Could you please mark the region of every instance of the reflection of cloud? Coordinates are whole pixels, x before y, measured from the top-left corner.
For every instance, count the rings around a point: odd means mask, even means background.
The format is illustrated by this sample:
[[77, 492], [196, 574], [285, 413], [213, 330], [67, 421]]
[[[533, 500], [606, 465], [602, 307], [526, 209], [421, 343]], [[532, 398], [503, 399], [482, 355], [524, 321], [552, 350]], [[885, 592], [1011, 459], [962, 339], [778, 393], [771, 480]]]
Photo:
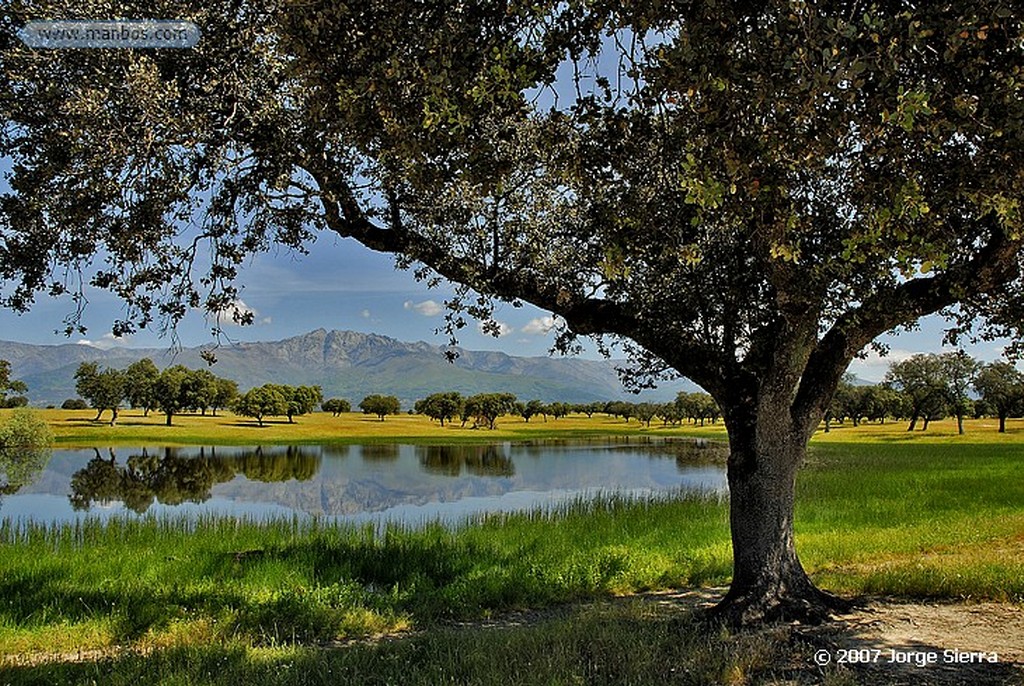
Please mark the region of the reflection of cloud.
[[480, 332], [486, 335], [493, 335], [496, 333], [498, 338], [506, 336], [514, 332], [514, 328], [505, 322], [494, 320], [492, 325], [488, 326], [485, 322], [478, 322], [477, 326]]
[[108, 350], [117, 347], [127, 346], [131, 340], [131, 336], [117, 337], [110, 331], [97, 340], [81, 339], [75, 342], [79, 345], [84, 345], [104, 350]]
[[543, 335], [549, 333], [556, 325], [556, 319], [552, 316], [546, 316], [532, 319], [520, 330], [524, 333], [536, 335]]
[[410, 300], [404, 302], [404, 308], [408, 310], [413, 310], [424, 316], [435, 316], [441, 313], [445, 309], [442, 305], [433, 300], [428, 300], [418, 303], [414, 303]]

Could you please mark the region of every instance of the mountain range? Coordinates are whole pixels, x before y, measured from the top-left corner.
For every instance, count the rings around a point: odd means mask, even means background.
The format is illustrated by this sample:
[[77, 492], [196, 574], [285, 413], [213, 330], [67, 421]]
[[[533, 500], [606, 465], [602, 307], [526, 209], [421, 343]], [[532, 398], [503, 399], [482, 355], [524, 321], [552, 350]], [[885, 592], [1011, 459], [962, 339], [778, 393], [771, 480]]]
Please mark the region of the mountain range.
[[[583, 402], [618, 399], [670, 401], [680, 390], [695, 391], [696, 386], [685, 380], [666, 382], [637, 396], [624, 391], [614, 367], [622, 361], [551, 357], [520, 357], [498, 352], [457, 349], [458, 356], [453, 364], [447, 361], [444, 348], [423, 342], [408, 343], [377, 334], [319, 329], [281, 341], [236, 343], [221, 346], [212, 351], [218, 360], [210, 369], [217, 375], [235, 380], [243, 390], [266, 383], [321, 385], [325, 397], [342, 397], [356, 403], [371, 392], [399, 396], [404, 408], [433, 392], [453, 390], [466, 394], [485, 392], [510, 392], [524, 400]], [[0, 340], [0, 358], [10, 361], [12, 377], [26, 382], [32, 406], [57, 405], [74, 395], [74, 373], [81, 362], [96, 361], [102, 366], [122, 368], [139, 359], [149, 357], [161, 368], [179, 363], [191, 368], [208, 367], [201, 355], [209, 346], [183, 348], [176, 351], [159, 348], [120, 348], [102, 349], [85, 344], [37, 345]]]

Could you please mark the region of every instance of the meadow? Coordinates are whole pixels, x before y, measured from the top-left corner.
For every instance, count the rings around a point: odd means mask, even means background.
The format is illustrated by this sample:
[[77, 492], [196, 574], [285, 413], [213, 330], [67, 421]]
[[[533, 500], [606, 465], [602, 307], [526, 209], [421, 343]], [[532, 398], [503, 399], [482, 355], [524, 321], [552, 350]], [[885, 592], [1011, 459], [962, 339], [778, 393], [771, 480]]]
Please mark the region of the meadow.
[[[783, 633], [708, 631], [696, 616], [638, 600], [602, 602], [652, 590], [727, 585], [731, 561], [726, 502], [713, 497], [688, 497], [637, 501], [609, 498], [593, 503], [578, 502], [551, 514], [528, 513], [482, 517], [457, 529], [352, 528], [321, 521], [259, 523], [211, 518], [193, 522], [175, 518], [50, 527], [0, 524], [0, 683], [523, 683], [771, 683], [811, 649]], [[927, 433], [907, 433], [905, 424], [842, 426], [816, 436], [798, 483], [797, 544], [801, 559], [819, 585], [842, 594], [1024, 602], [1024, 421], [1011, 422], [1008, 434], [996, 434], [994, 421], [976, 420], [958, 437], [953, 422], [934, 422]], [[90, 413], [49, 414], [61, 445], [110, 441], [168, 443], [172, 431], [180, 443], [257, 442], [392, 441], [450, 442], [622, 434], [724, 437], [722, 427], [649, 428], [598, 415], [545, 421], [505, 418], [494, 431], [439, 427], [420, 417], [309, 416], [259, 429], [233, 417], [178, 418], [170, 429], [131, 415], [112, 428], [79, 421]], [[539, 619], [483, 630], [479, 623], [518, 612]], [[854, 683], [839, 669], [823, 673], [826, 684]]]

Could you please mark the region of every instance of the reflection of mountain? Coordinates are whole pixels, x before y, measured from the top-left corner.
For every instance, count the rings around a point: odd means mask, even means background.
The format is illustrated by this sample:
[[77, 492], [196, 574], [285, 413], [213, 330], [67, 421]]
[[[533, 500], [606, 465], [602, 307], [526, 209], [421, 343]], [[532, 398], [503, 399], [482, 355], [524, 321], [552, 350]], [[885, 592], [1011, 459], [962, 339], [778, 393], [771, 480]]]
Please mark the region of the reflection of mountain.
[[345, 516], [456, 503], [466, 499], [524, 498], [558, 497], [585, 492], [670, 492], [688, 483], [701, 488], [723, 488], [725, 470], [716, 466], [696, 468], [677, 460], [677, 449], [623, 442], [615, 445], [523, 445], [441, 446], [377, 445], [281, 447], [256, 449], [230, 448], [118, 449], [114, 451], [57, 451], [38, 480], [22, 489], [19, 494], [53, 494], [68, 498], [78, 509], [119, 502], [139, 513], [158, 503], [167, 505], [211, 502], [219, 512], [268, 507], [280, 514], [283, 508], [301, 515]]

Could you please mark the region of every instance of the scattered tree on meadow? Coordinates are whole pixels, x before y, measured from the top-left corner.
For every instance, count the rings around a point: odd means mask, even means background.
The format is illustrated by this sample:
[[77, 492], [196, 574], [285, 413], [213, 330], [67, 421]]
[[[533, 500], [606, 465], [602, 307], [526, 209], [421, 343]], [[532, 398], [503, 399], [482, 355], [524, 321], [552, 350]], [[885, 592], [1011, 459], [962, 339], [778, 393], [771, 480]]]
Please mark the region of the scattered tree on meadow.
[[125, 382], [123, 371], [110, 368], [99, 371], [97, 362], [82, 362], [75, 373], [76, 385], [76, 391], [80, 396], [88, 401], [93, 408], [97, 410], [97, 415], [94, 421], [98, 421], [104, 411], [111, 410], [110, 426], [113, 426], [117, 420], [119, 407], [124, 398]]
[[307, 414], [313, 411], [323, 400], [322, 390], [320, 386], [301, 386], [279, 386], [279, 390], [286, 399], [288, 404], [286, 413], [289, 423], [294, 423], [294, 416]]
[[83, 410], [88, 408], [88, 403], [84, 400], [80, 398], [68, 398], [61, 404], [61, 409], [68, 410]]
[[1024, 413], [1024, 375], [1013, 365], [1004, 361], [998, 361], [982, 366], [973, 382], [973, 386], [987, 406], [999, 418], [999, 433], [1005, 433], [1005, 424], [1008, 417]]
[[336, 417], [343, 413], [351, 412], [351, 405], [348, 400], [337, 398], [331, 398], [322, 402], [321, 407], [322, 411], [332, 413], [332, 415]]
[[166, 426], [172, 426], [172, 416], [188, 409], [190, 400], [189, 381], [191, 370], [180, 364], [164, 369], [157, 378], [153, 385], [152, 391], [154, 404], [165, 416]]
[[[0, 45], [0, 116], [5, 117], [0, 155], [13, 161], [1, 212], [3, 305], [26, 310], [37, 292], [74, 293], [74, 274], [127, 300], [127, 315], [112, 328], [120, 335], [163, 315], [171, 325], [194, 306], [218, 313], [238, 293], [233, 281], [248, 256], [274, 243], [300, 248], [324, 230], [421, 266], [418, 275], [462, 284], [451, 299], [450, 331], [464, 325], [459, 310], [488, 319], [494, 299], [529, 302], [560, 316], [556, 348], [572, 351], [576, 336], [610, 337], [634, 362], [624, 377], [636, 386], [679, 373], [716, 398], [728, 432], [733, 585], [716, 612], [734, 622], [819, 615], [844, 603], [814, 588], [796, 554], [793, 531], [796, 472], [849, 362], [881, 334], [935, 312], [954, 317], [953, 337], [981, 318], [984, 332], [1022, 339], [1024, 219], [1019, 208], [1024, 152], [1023, 25], [1003, 0], [962, 3], [907, 3], [789, 2], [451, 2], [432, 9], [399, 0], [370, 10], [257, 0], [184, 0], [175, 11], [204, 17], [202, 42], [174, 56], [125, 50], [39, 52], [12, 39]], [[67, 12], [67, 2], [36, 1], [6, 8], [13, 24]], [[75, 2], [81, 16], [102, 15], [107, 3]], [[89, 141], [68, 164], [68, 141]], [[176, 222], [199, 215], [194, 232]], [[197, 251], [212, 262], [206, 270], [195, 264]], [[536, 98], [548, 86], [564, 97]]]
[[545, 408], [543, 403], [538, 399], [533, 399], [525, 403], [517, 402], [514, 412], [523, 418], [527, 424], [530, 420], [530, 419], [535, 416], [543, 413]]
[[938, 354], [938, 360], [942, 376], [944, 395], [947, 407], [957, 417], [958, 434], [963, 435], [964, 431], [963, 420], [965, 415], [972, 413], [973, 409], [973, 402], [968, 394], [980, 367], [979, 363], [962, 350]]
[[910, 421], [907, 431], [914, 431], [919, 417], [924, 419], [923, 431], [927, 429], [930, 419], [944, 413], [946, 393], [942, 367], [936, 354], [916, 354], [902, 361], [891, 364], [885, 380], [886, 384], [903, 392], [909, 401], [909, 413]]
[[236, 382], [230, 379], [217, 377], [215, 383], [215, 387], [210, 406], [212, 410], [212, 414], [216, 417], [218, 409], [231, 407], [238, 395], [238, 386]]
[[398, 398], [394, 396], [377, 394], [372, 394], [367, 396], [359, 403], [359, 407], [364, 414], [373, 414], [377, 415], [380, 421], [384, 421], [386, 415], [392, 415], [399, 414], [401, 410], [400, 402]]
[[264, 416], [282, 416], [288, 413], [289, 407], [289, 401], [281, 391], [279, 386], [274, 384], [265, 384], [265, 385], [251, 389], [237, 398], [232, 409], [237, 414], [257, 419], [258, 424], [262, 428]]
[[432, 394], [423, 399], [416, 402], [414, 408], [416, 413], [421, 414], [438, 421], [443, 428], [445, 422], [461, 416], [464, 400], [460, 393], [453, 391]]
[[465, 400], [464, 415], [475, 419], [475, 425], [485, 425], [489, 429], [495, 429], [497, 417], [515, 412], [517, 401], [515, 395], [508, 393], [484, 393], [471, 396]]
[[132, 409], [144, 408], [144, 416], [148, 416], [149, 411], [157, 406], [154, 397], [154, 386], [160, 374], [159, 370], [153, 361], [149, 358], [143, 358], [129, 365], [124, 371], [125, 398]]

